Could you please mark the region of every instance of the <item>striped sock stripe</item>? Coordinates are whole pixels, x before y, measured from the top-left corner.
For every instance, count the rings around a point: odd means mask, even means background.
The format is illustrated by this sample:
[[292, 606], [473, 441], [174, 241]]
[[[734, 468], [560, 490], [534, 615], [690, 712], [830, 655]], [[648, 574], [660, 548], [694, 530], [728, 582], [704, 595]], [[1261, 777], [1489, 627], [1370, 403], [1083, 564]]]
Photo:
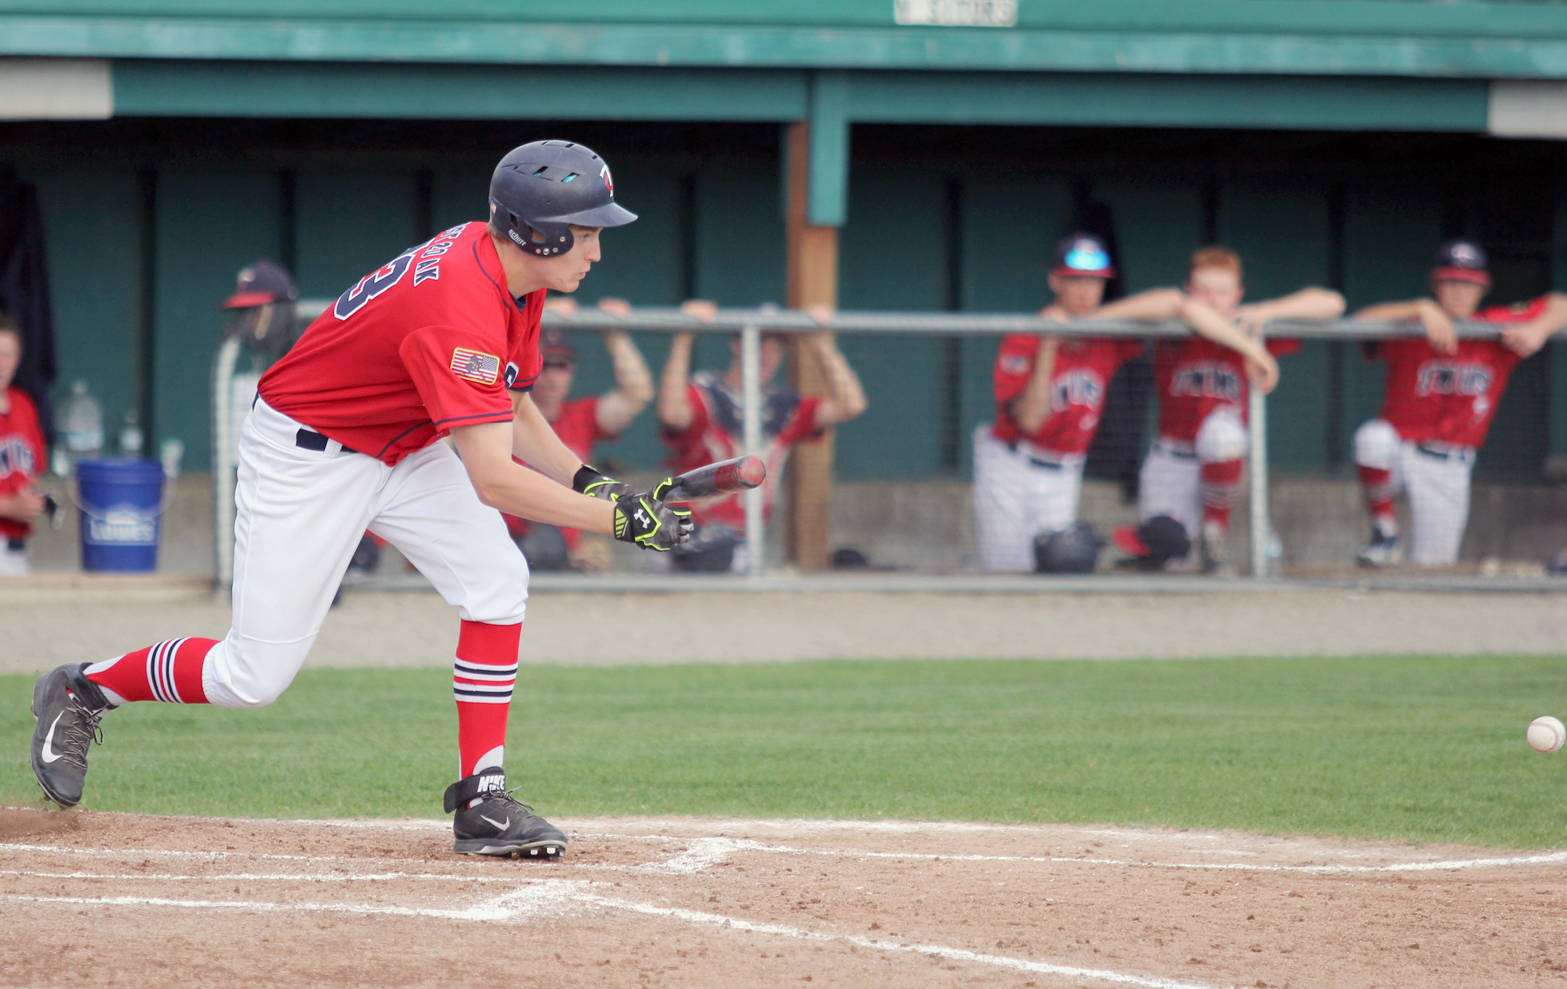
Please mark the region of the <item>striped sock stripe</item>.
[[496, 704], [510, 704], [519, 666], [515, 663], [505, 666], [482, 665], [458, 659], [454, 663], [454, 698], [460, 702]]
[[148, 683], [155, 699], [159, 701], [173, 703], [183, 703], [175, 683], [174, 666], [179, 649], [189, 638], [178, 638], [159, 643], [148, 651], [147, 668]]

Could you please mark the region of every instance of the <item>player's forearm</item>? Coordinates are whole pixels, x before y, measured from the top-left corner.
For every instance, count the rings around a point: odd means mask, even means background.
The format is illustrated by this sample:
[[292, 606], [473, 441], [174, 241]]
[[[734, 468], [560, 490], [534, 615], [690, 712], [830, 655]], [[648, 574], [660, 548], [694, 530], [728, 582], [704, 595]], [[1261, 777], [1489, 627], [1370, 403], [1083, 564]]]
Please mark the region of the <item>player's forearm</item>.
[[1261, 344], [1236, 326], [1234, 322], [1206, 304], [1186, 297], [1180, 306], [1179, 317], [1198, 334], [1220, 345], [1257, 360], [1266, 360], [1266, 351]]
[[1025, 433], [1033, 433], [1041, 427], [1049, 416], [1051, 383], [1058, 342], [1055, 337], [1046, 337], [1042, 342], [1037, 354], [1033, 371], [1024, 390], [1011, 404], [1011, 414]]
[[582, 465], [580, 458], [566, 446], [527, 396], [521, 396], [521, 401], [514, 402], [514, 418], [512, 427], [511, 454], [524, 461], [535, 470], [556, 481], [569, 487], [576, 472]]
[[505, 422], [453, 428], [452, 436], [469, 479], [480, 501], [503, 512], [534, 521], [604, 533], [612, 532], [613, 504], [577, 493], [570, 486], [569, 480], [563, 484], [512, 460], [513, 449], [509, 441], [515, 434], [515, 423], [510, 430]]
[[1334, 290], [1311, 286], [1285, 296], [1254, 305], [1253, 310], [1259, 314], [1263, 322], [1278, 320], [1324, 320], [1335, 319], [1342, 315], [1345, 309], [1345, 300], [1341, 294]]
[[688, 393], [693, 336], [686, 332], [673, 335], [669, 352], [662, 371], [657, 399], [657, 415], [661, 422], [674, 429], [682, 429], [689, 425], [693, 414]]
[[502, 512], [538, 522], [606, 534], [612, 534], [613, 502], [586, 496], [537, 473], [531, 469], [508, 461], [478, 478], [470, 472], [470, 477], [482, 502]]
[[637, 404], [637, 412], [655, 397], [652, 375], [640, 352], [627, 333], [621, 330], [609, 330], [604, 333], [604, 341], [611, 361], [616, 393], [625, 404]]
[[1185, 295], [1179, 290], [1174, 288], [1159, 288], [1141, 292], [1102, 306], [1084, 319], [1091, 320], [1116, 320], [1155, 321], [1177, 318]]
[[1375, 304], [1356, 311], [1350, 316], [1351, 320], [1369, 322], [1402, 322], [1421, 318], [1428, 300], [1417, 299], [1405, 301]]
[[818, 411], [817, 426], [824, 427], [849, 421], [863, 414], [869, 406], [861, 382], [829, 335], [823, 334], [814, 345], [821, 361], [827, 386], [827, 393]]

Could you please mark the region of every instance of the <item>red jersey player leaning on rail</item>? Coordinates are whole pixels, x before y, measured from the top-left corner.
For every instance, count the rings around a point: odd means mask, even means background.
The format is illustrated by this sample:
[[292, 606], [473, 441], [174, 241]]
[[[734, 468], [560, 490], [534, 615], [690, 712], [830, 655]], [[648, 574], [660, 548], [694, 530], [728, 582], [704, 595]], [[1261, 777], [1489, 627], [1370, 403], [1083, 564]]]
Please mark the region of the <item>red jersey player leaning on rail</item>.
[[[1243, 353], [1203, 337], [1161, 338], [1156, 351], [1155, 366], [1159, 403], [1157, 434], [1142, 465], [1139, 483], [1139, 519], [1143, 525], [1162, 515], [1176, 520], [1198, 547], [1204, 573], [1227, 573], [1230, 568], [1227, 540], [1230, 514], [1238, 497], [1248, 449], [1248, 380]], [[1300, 350], [1298, 340], [1262, 338], [1263, 325], [1276, 320], [1325, 320], [1340, 317], [1346, 305], [1342, 296], [1331, 289], [1309, 286], [1278, 298], [1243, 304], [1242, 263], [1236, 252], [1216, 245], [1197, 249], [1189, 260], [1183, 296], [1205, 303], [1277, 357]]]
[[[1377, 567], [1397, 564], [1402, 554], [1393, 501], [1401, 495], [1408, 497], [1411, 528], [1410, 563], [1426, 567], [1455, 564], [1467, 520], [1473, 466], [1514, 366], [1540, 349], [1550, 336], [1567, 325], [1567, 295], [1554, 292], [1525, 303], [1478, 309], [1490, 286], [1487, 256], [1479, 246], [1462, 238], [1440, 246], [1431, 274], [1432, 298], [1374, 305], [1354, 313], [1354, 319], [1370, 321], [1419, 321], [1426, 331], [1423, 336], [1384, 340], [1368, 346], [1368, 353], [1386, 360], [1386, 392], [1380, 416], [1361, 425], [1354, 435], [1354, 456], [1372, 524], [1371, 539], [1356, 558], [1362, 566]], [[1453, 320], [1503, 324], [1494, 338], [1457, 338]]]
[[[979, 425], [974, 434], [973, 512], [979, 563], [984, 570], [1000, 572], [1085, 572], [1093, 570], [1101, 542], [1088, 524], [1077, 519], [1086, 454], [1099, 425], [1110, 379], [1121, 364], [1144, 348], [1140, 338], [1047, 333], [1007, 335], [1000, 343], [993, 373], [995, 421]], [[1102, 306], [1103, 290], [1115, 268], [1102, 240], [1079, 231], [1057, 242], [1047, 280], [1055, 300], [1038, 312], [1041, 317], [1063, 323], [1102, 320], [1156, 321], [1179, 318], [1198, 334], [1239, 352], [1246, 368], [1266, 391], [1277, 382], [1277, 364], [1265, 349], [1201, 301], [1186, 298], [1176, 289], [1153, 289]]]
[[601, 258], [600, 231], [636, 219], [614, 201], [609, 166], [586, 146], [543, 140], [515, 148], [501, 159], [490, 181], [490, 221], [455, 225], [371, 272], [342, 294], [263, 377], [240, 439], [236, 506], [232, 626], [223, 639], [174, 638], [97, 663], [64, 665], [38, 678], [33, 697], [32, 767], [47, 796], [67, 808], [81, 800], [88, 748], [107, 709], [136, 700], [252, 707], [270, 704], [287, 688], [306, 658], [357, 542], [366, 528], [392, 542], [460, 613], [453, 681], [458, 718], [459, 780], [444, 793], [458, 853], [555, 857], [565, 850], [565, 834], [511, 797], [502, 768], [508, 710], [518, 670], [519, 639], [527, 595], [527, 562], [507, 535], [500, 512], [607, 534], [652, 550], [671, 550], [689, 537], [689, 514], [594, 471], [560, 441], [527, 394], [540, 372], [539, 319], [547, 290], [572, 292]]

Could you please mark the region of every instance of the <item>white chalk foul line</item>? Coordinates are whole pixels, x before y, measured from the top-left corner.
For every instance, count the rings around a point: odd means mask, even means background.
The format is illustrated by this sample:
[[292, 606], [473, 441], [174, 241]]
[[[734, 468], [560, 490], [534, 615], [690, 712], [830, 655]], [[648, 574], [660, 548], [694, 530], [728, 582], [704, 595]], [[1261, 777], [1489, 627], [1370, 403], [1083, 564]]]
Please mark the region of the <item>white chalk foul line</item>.
[[714, 838], [688, 839], [666, 835], [627, 835], [601, 834], [594, 836], [606, 839], [638, 839], [688, 843], [693, 847], [667, 861], [638, 867], [643, 871], [686, 873], [723, 861], [733, 852], [746, 851], [790, 855], [939, 862], [976, 862], [1101, 865], [1127, 868], [1320, 874], [1393, 873], [1456, 871], [1485, 868], [1506, 868], [1567, 862], [1567, 850], [1525, 855], [1363, 865], [1341, 864], [1295, 865], [1284, 864], [1176, 862], [1079, 856], [1027, 856], [951, 853], [896, 852], [844, 849], [816, 849], [763, 843], [745, 839]]
[[982, 953], [936, 945], [898, 943], [855, 935], [828, 934], [780, 924], [751, 922], [742, 919], [680, 908], [664, 907], [589, 893], [578, 895], [579, 901], [605, 908], [627, 911], [708, 926], [820, 943], [844, 943], [869, 949], [893, 953], [910, 953], [1037, 974], [1046, 974], [1158, 989], [1214, 989], [1204, 984], [1139, 976], [1105, 970], [1083, 968]]
[[417, 908], [376, 904], [330, 904], [241, 900], [216, 900], [126, 896], [94, 897], [0, 894], [0, 901], [81, 906], [123, 906], [237, 910], [266, 913], [305, 912], [440, 919], [463, 922], [503, 923], [545, 914], [562, 914], [581, 906], [637, 913], [692, 924], [817, 943], [841, 943], [883, 952], [915, 954], [970, 964], [1152, 989], [1217, 989], [1208, 985], [987, 954], [939, 945], [897, 943], [863, 936], [823, 933], [786, 925], [750, 921], [740, 918], [602, 896], [589, 891], [598, 884], [580, 881], [550, 879], [536, 881], [487, 903], [462, 909]]
[[331, 904], [296, 902], [284, 903], [248, 900], [213, 900], [126, 896], [88, 897], [0, 894], [0, 902], [18, 902], [97, 906], [164, 907], [186, 909], [226, 909], [256, 912], [315, 912], [429, 918], [475, 922], [506, 922], [548, 911], [557, 911], [570, 906], [576, 887], [587, 887], [590, 883], [565, 880], [546, 880], [502, 895], [491, 902], [461, 909], [416, 908], [382, 904]]

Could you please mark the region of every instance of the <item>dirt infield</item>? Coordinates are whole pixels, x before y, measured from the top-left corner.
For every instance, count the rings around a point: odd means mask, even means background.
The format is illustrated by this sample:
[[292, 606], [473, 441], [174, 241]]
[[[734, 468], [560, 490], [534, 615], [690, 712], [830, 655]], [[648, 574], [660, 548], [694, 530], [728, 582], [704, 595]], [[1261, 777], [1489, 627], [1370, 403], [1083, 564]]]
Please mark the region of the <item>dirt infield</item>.
[[[1567, 851], [1519, 853], [1215, 833], [975, 824], [664, 819], [558, 819], [572, 842], [563, 863], [478, 860], [451, 854], [448, 821], [309, 822], [166, 818], [103, 812], [0, 808], [0, 986], [562, 986], [1121, 986], [1199, 989], [1223, 986], [1538, 986], [1567, 984]], [[1306, 589], [1291, 593], [982, 595], [752, 594], [714, 601], [703, 595], [536, 594], [522, 648], [525, 664], [576, 663], [582, 628], [638, 628], [638, 650], [609, 662], [732, 662], [844, 657], [1322, 655], [1386, 652], [1560, 652], [1566, 613], [1560, 593], [1476, 596]], [[178, 591], [135, 594], [78, 585], [13, 602], [0, 671], [27, 672], [111, 654], [176, 634], [221, 634], [228, 621], [226, 600]], [[328, 619], [310, 666], [431, 665], [448, 662], [456, 618], [430, 593], [350, 594]], [[735, 656], [726, 628], [748, 630], [746, 656]]]
[[283, 985], [314, 986], [532, 985], [545, 986], [737, 985], [1269, 987], [1282, 986], [1544, 986], [1567, 981], [1567, 852], [1528, 855], [1461, 848], [1415, 848], [1228, 834], [1031, 826], [668, 819], [565, 820], [572, 846], [559, 864], [453, 856], [445, 822], [277, 822], [0, 809], [0, 983], [9, 986]]

